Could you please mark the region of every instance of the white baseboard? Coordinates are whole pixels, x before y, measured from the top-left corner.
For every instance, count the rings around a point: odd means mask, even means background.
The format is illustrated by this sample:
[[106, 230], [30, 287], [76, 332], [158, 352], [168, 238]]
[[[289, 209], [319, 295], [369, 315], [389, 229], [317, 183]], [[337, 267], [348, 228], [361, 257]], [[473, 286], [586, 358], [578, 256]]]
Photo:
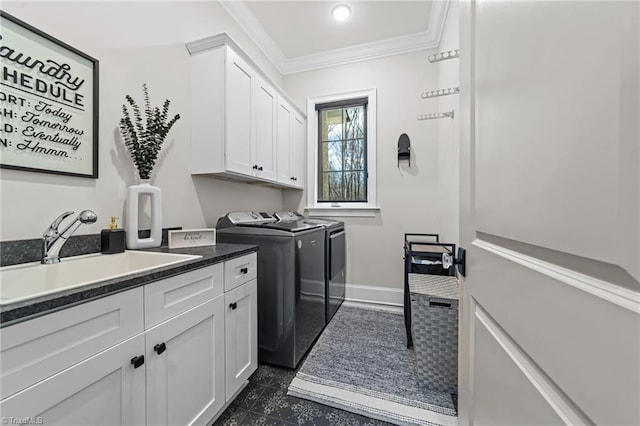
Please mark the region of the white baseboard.
[[346, 284], [345, 293], [345, 301], [356, 304], [366, 304], [385, 305], [391, 308], [402, 308], [403, 306], [404, 294], [403, 289], [396, 288], [368, 286], [351, 284]]

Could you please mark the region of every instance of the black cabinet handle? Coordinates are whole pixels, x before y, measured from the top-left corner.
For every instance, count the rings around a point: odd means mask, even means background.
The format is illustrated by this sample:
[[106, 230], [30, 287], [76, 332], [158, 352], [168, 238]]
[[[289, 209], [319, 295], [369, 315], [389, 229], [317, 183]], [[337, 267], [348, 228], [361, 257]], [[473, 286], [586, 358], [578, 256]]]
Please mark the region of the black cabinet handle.
[[240, 270], [241, 274], [246, 274], [248, 273], [248, 269], [246, 266], [245, 268], [241, 268]]
[[295, 181], [297, 179], [294, 177], [290, 177], [291, 180]]
[[235, 302], [231, 303], [230, 303], [229, 307], [233, 310], [235, 310], [237, 307], [237, 303]]
[[143, 365], [144, 363], [144, 355], [138, 355], [140, 356], [136, 356], [131, 359], [131, 363], [136, 369]]
[[154, 351], [159, 355], [163, 353], [166, 349], [166, 345], [163, 341], [163, 343], [157, 344], [154, 347]]
[[253, 168], [255, 170], [259, 169], [258, 168], [258, 165], [253, 165], [252, 169]]
[[263, 171], [263, 167], [261, 166], [259, 166], [258, 169], [259, 171]]

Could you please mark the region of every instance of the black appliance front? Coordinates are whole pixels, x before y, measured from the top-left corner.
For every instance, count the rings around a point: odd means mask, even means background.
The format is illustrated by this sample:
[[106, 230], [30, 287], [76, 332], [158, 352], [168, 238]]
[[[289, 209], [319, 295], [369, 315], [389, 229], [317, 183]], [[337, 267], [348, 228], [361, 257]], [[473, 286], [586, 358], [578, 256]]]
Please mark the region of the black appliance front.
[[346, 264], [346, 234], [344, 228], [338, 228], [327, 232], [327, 248], [328, 254], [326, 257], [326, 291], [327, 295], [326, 312], [326, 322], [329, 322], [343, 302], [345, 298]]
[[218, 242], [253, 244], [259, 245], [257, 270], [258, 280], [258, 356], [260, 361], [289, 368], [296, 368], [300, 360], [309, 349], [321, 332], [325, 325], [325, 296], [324, 273], [321, 260], [325, 249], [323, 229], [319, 228], [286, 236], [238, 234], [221, 229], [217, 234]]

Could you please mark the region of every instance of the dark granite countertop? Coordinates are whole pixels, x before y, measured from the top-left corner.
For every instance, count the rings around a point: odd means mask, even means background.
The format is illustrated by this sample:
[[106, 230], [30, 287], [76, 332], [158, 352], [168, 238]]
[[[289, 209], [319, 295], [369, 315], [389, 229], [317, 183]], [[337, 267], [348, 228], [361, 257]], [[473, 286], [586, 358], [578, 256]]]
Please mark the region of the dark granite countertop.
[[0, 327], [4, 327], [36, 317], [137, 287], [189, 271], [201, 268], [233, 258], [257, 251], [258, 247], [253, 245], [233, 244], [220, 243], [214, 246], [169, 249], [165, 247], [143, 250], [145, 251], [197, 255], [202, 257], [180, 263], [120, 277], [65, 290], [39, 297], [7, 304], [0, 307]]

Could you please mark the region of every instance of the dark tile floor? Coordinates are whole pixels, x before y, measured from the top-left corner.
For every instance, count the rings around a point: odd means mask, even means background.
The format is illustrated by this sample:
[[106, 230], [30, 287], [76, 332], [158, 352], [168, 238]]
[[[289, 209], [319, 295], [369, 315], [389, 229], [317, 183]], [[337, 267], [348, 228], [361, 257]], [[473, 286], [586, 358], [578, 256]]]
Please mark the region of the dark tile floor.
[[313, 426], [336, 425], [350, 425], [354, 426], [367, 425], [383, 426], [389, 423], [366, 417], [330, 407], [307, 400], [287, 395], [287, 388], [297, 371], [261, 364], [249, 380], [249, 384], [224, 412], [214, 425], [304, 425]]

